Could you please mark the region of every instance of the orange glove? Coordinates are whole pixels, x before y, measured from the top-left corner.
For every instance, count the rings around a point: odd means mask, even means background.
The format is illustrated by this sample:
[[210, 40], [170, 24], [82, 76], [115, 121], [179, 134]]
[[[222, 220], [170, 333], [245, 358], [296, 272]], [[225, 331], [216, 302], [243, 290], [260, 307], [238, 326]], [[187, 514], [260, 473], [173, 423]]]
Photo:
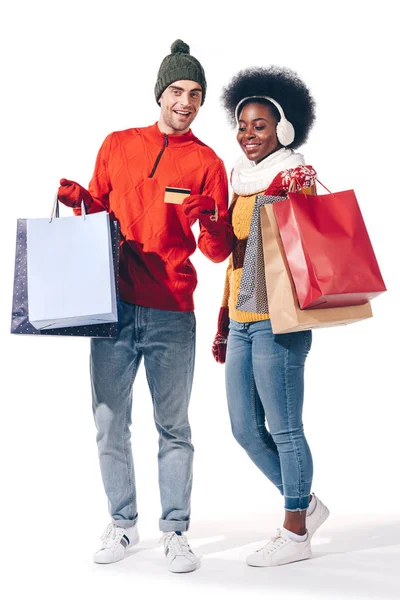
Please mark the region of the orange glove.
[[215, 359], [218, 363], [225, 363], [226, 357], [227, 342], [229, 333], [229, 311], [228, 307], [221, 307], [219, 312], [218, 321], [218, 330], [213, 342], [212, 351], [213, 355]]
[[84, 201], [87, 210], [89, 208], [93, 201], [91, 196], [89, 192], [79, 184], [73, 181], [64, 178], [60, 180], [60, 186], [58, 190], [58, 198], [61, 202], [67, 206], [74, 208], [80, 208], [82, 199]]

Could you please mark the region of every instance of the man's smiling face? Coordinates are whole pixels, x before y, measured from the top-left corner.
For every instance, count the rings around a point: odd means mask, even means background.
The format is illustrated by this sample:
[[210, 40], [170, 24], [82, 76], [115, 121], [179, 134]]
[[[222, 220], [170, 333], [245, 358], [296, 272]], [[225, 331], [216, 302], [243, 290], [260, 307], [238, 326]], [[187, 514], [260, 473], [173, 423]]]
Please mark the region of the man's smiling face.
[[161, 113], [159, 123], [159, 128], [163, 133], [172, 134], [184, 134], [189, 130], [191, 124], [195, 118], [201, 105], [202, 95], [202, 88], [198, 83], [190, 80], [180, 80], [173, 83], [165, 89], [159, 100], [161, 108]]

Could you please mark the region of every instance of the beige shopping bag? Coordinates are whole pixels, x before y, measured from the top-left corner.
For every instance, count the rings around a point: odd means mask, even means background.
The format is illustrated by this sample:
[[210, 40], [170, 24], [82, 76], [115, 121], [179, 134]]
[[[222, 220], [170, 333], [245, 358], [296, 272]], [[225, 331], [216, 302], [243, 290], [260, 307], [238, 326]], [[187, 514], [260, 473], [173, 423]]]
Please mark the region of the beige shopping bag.
[[301, 310], [296, 295], [294, 286], [284, 251], [274, 213], [272, 204], [266, 204], [260, 210], [264, 260], [269, 312], [273, 333], [285, 333], [316, 328], [349, 324], [372, 317], [372, 312], [370, 303], [355, 306]]

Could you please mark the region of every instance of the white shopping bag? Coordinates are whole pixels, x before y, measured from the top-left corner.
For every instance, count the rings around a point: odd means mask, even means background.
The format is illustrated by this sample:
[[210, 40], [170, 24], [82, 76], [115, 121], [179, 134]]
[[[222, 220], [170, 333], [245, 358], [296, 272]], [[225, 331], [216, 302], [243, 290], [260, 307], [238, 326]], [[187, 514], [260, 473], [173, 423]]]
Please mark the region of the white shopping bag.
[[117, 304], [109, 216], [106, 211], [89, 215], [83, 209], [82, 216], [75, 216], [58, 218], [58, 203], [56, 199], [52, 217], [48, 219], [27, 219], [27, 278], [29, 305], [29, 320], [33, 326], [40, 330], [46, 328], [50, 329], [115, 322], [117, 321]]

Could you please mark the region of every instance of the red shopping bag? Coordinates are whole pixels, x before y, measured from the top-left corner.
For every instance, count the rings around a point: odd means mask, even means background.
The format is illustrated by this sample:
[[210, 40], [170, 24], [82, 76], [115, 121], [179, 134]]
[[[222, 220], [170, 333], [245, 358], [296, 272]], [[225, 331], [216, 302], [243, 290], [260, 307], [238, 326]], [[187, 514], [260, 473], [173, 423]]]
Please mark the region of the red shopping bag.
[[386, 290], [359, 206], [353, 190], [332, 193], [326, 190], [330, 193], [323, 195], [309, 195], [289, 192], [287, 199], [273, 205], [274, 212], [298, 299], [300, 308], [305, 309], [359, 305], [365, 303]]

